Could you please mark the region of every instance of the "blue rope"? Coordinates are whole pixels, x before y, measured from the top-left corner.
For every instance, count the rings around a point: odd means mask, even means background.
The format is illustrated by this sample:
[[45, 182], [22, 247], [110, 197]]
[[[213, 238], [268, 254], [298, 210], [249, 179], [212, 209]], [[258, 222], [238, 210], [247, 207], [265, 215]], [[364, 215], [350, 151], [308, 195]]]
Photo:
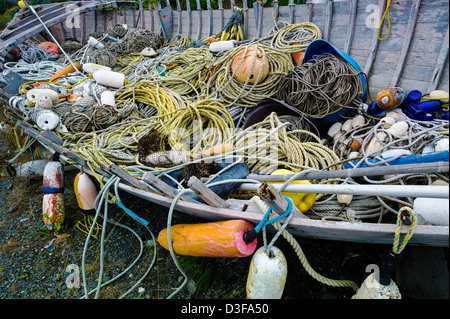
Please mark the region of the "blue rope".
[[263, 218], [260, 222], [254, 229], [258, 234], [262, 227], [266, 226], [287, 216], [290, 214], [293, 206], [293, 204], [292, 200], [288, 197], [283, 196], [288, 202], [288, 206], [285, 212], [282, 214], [269, 220], [266, 219], [270, 216], [270, 215], [272, 211], [272, 207], [269, 207]]

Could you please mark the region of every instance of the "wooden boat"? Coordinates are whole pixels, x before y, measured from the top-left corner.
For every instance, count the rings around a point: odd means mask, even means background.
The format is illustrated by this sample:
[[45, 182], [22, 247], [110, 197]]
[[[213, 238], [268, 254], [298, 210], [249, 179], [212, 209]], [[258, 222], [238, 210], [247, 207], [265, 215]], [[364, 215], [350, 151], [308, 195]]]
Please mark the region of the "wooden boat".
[[[289, 6], [279, 6], [277, 1], [270, 7], [263, 7], [260, 2], [254, 2], [250, 9], [247, 0], [241, 3], [245, 14], [243, 31], [246, 39], [259, 38], [270, 30], [278, 20], [291, 23], [312, 22], [319, 26], [325, 39], [352, 57], [361, 66], [369, 84], [369, 95], [374, 96], [383, 88], [391, 86], [400, 86], [407, 90], [419, 90], [425, 92], [436, 90], [449, 90], [448, 36], [448, 20], [449, 14], [448, 1], [414, 0], [389, 3], [391, 26], [389, 38], [381, 42], [377, 33], [378, 24], [371, 20], [385, 12], [388, 1], [340, 0], [328, 1], [314, 0], [298, 5], [289, 0]], [[207, 0], [207, 9], [201, 8], [198, 0], [196, 10], [192, 10], [188, 4], [187, 10], [181, 10], [180, 0], [173, 4], [168, 1], [146, 11], [141, 6], [136, 9], [126, 1], [76, 1], [70, 3], [80, 8], [82, 28], [67, 28], [64, 22], [67, 16], [61, 13], [64, 4], [41, 5], [38, 9], [42, 19], [57, 41], [63, 41], [69, 38], [86, 39], [88, 33], [105, 30], [114, 25], [123, 23], [163, 33], [168, 39], [183, 34], [194, 40], [199, 40], [218, 33], [232, 14], [232, 9], [226, 9], [222, 0], [218, 1], [218, 9], [212, 10], [211, 1]], [[307, 219], [297, 215], [292, 218], [286, 229], [294, 235], [315, 238], [369, 243], [392, 244], [396, 224], [356, 223]], [[196, 193], [204, 199], [205, 203], [182, 197], [175, 204], [175, 210], [210, 220], [243, 219], [258, 224], [263, 214], [253, 201], [233, 199], [222, 200], [203, 189], [195, 189]], [[171, 190], [166, 190], [159, 180], [139, 181], [116, 166], [103, 168], [95, 171], [106, 178], [116, 175], [121, 178], [120, 189], [159, 205], [170, 207], [176, 194]], [[34, 20], [29, 12], [25, 11], [20, 14], [3, 33], [0, 39], [0, 53], [6, 59], [10, 50], [21, 42], [32, 37], [42, 40], [47, 39], [42, 24]], [[417, 225], [410, 243], [414, 244], [444, 247], [449, 247], [449, 226]], [[35, 138], [48, 149], [61, 154], [63, 159], [71, 159], [93, 175], [83, 159], [46, 136], [26, 123], [22, 122], [18, 125], [29, 135]], [[434, 186], [439, 194], [429, 196], [448, 198], [448, 187]], [[448, 173], [448, 158], [440, 165], [439, 172]], [[381, 195], [374, 186], [368, 193], [372, 196]], [[352, 168], [338, 173], [346, 176]], [[28, 27], [22, 27], [22, 21], [29, 23]], [[404, 225], [402, 232], [407, 232], [408, 226]], [[417, 187], [417, 194], [424, 190]], [[351, 193], [348, 189], [341, 193]], [[402, 169], [412, 170], [411, 166]], [[106, 10], [109, 6], [115, 10]], [[363, 170], [359, 174], [367, 174]]]

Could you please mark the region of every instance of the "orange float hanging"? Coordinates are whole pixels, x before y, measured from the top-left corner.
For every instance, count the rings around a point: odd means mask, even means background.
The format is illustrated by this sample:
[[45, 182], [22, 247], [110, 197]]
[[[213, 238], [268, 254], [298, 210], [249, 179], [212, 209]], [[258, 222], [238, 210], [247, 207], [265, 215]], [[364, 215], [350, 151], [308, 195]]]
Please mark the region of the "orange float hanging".
[[[257, 244], [256, 239], [248, 244], [243, 239], [245, 233], [254, 229], [253, 223], [243, 220], [228, 220], [228, 221], [194, 224], [180, 224], [171, 227], [171, 240], [173, 249], [176, 254], [203, 257], [245, 257], [250, 255], [255, 251]], [[169, 250], [167, 231], [167, 227], [158, 234], [158, 241], [165, 249]]]
[[[231, 69], [235, 79], [242, 83], [246, 82], [248, 77], [248, 84], [258, 84], [265, 80], [269, 72], [269, 62], [267, 58], [260, 49], [256, 49], [255, 47], [250, 47], [247, 49], [242, 49], [235, 57], [232, 62]], [[259, 75], [260, 71], [262, 73]]]
[[59, 161], [59, 153], [55, 153], [49, 163], [45, 166], [43, 176], [43, 189], [44, 193], [42, 211], [44, 223], [49, 230], [59, 229], [64, 221], [65, 216], [64, 197], [64, 171], [60, 162]]

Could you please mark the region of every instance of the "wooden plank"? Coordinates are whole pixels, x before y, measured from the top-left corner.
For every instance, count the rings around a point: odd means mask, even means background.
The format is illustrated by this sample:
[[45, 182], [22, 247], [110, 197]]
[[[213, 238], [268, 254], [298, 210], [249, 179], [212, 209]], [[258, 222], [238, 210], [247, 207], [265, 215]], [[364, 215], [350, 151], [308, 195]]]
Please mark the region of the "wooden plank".
[[207, 3], [208, 17], [208, 21], [209, 25], [208, 32], [208, 37], [212, 36], [213, 34], [213, 13], [211, 5], [211, 0], [207, 0], [206, 5]]
[[197, 4], [197, 22], [198, 24], [196, 40], [198, 41], [201, 39], [202, 29], [202, 10], [200, 2], [200, 0], [196, 0]]
[[196, 195], [197, 195], [207, 204], [214, 207], [225, 208], [227, 207], [227, 203], [201, 182], [197, 177], [193, 176], [189, 179], [188, 183], [188, 187], [193, 190]]
[[330, 36], [331, 24], [332, 24], [333, 8], [333, 3], [331, 0], [327, 0], [326, 4], [326, 8], [325, 25], [323, 33], [322, 31], [323, 37], [323, 39], [328, 41]]
[[447, 31], [444, 39], [442, 45], [441, 51], [440, 51], [438, 59], [436, 63], [436, 66], [433, 72], [427, 91], [428, 92], [435, 90], [441, 78], [445, 63], [448, 62], [449, 48], [449, 29], [447, 25]]
[[[377, 32], [377, 30], [373, 30], [373, 35], [372, 42], [368, 57], [363, 71], [368, 76], [369, 76], [377, 51], [379, 43]], [[380, 14], [380, 21], [386, 6], [386, 0], [380, 0], [379, 2]]]
[[247, 0], [243, 0], [243, 10], [244, 16], [243, 33], [244, 39], [247, 39], [248, 33], [248, 21], [249, 17], [248, 2]]
[[[177, 194], [177, 190], [172, 187], [164, 182], [160, 179], [155, 176], [152, 172], [145, 172], [142, 177], [142, 181], [152, 186], [158, 190], [163, 194], [171, 198], [174, 198]], [[181, 195], [180, 198], [182, 200], [193, 203], [199, 203], [199, 202], [185, 195]]]
[[123, 169], [116, 165], [110, 165], [107, 167], [103, 165], [100, 165], [101, 169], [108, 171], [115, 175], [126, 182], [132, 186], [145, 191], [152, 192], [154, 191], [145, 183], [139, 180], [132, 176], [127, 172]]
[[182, 33], [182, 12], [181, 7], [180, 0], [176, 0], [177, 10], [178, 21], [177, 26], [177, 35], [181, 35]]
[[350, 0], [349, 3], [349, 19], [348, 24], [347, 35], [343, 51], [348, 54], [350, 52], [350, 48], [351, 48], [354, 35], [355, 25], [356, 16], [357, 4], [357, 0]]
[[193, 37], [192, 36], [192, 20], [190, 4], [189, 0], [186, 0], [187, 13], [188, 21], [187, 26], [188, 24], [188, 29], [186, 35], [189, 38]]

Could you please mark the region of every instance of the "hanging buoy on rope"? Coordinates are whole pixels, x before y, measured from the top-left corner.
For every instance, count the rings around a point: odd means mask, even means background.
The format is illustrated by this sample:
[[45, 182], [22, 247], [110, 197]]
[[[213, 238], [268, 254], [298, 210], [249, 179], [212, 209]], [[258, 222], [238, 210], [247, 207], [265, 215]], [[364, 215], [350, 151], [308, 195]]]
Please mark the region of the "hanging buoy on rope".
[[[291, 198], [294, 204], [302, 213], [307, 212], [311, 208], [314, 203], [316, 198], [316, 194], [310, 193], [287, 193], [281, 192], [281, 195]], [[279, 169], [274, 172], [270, 175], [278, 175], [295, 174], [295, 172], [285, 169]], [[306, 180], [295, 180], [289, 183], [292, 184], [310, 184], [310, 182]], [[269, 182], [272, 184], [284, 184], [284, 182]]]
[[[90, 234], [90, 230], [93, 225], [95, 212], [95, 201], [98, 194], [97, 188], [92, 180], [89, 175], [81, 171], [76, 175], [74, 182], [74, 190], [78, 205], [82, 214], [83, 219], [79, 220], [76, 225], [78, 229], [86, 234]], [[95, 221], [94, 229], [90, 236], [96, 237], [99, 232], [102, 228], [102, 225], [96, 222]]]
[[64, 171], [59, 160], [59, 153], [55, 153], [50, 162], [45, 167], [43, 175], [43, 189], [44, 193], [42, 211], [44, 223], [48, 229], [52, 230], [60, 228], [65, 218], [64, 193]]
[[247, 299], [281, 299], [283, 292], [287, 276], [287, 262], [285, 256], [279, 248], [272, 246], [268, 252], [265, 247], [260, 247], [254, 254], [250, 265], [246, 288], [247, 295]]
[[74, 190], [78, 205], [83, 213], [87, 214], [91, 213], [95, 209], [94, 205], [98, 192], [96, 187], [91, 178], [85, 173], [82, 171], [76, 175], [74, 182]]
[[[245, 257], [250, 255], [255, 251], [257, 244], [256, 239], [247, 244], [244, 240], [244, 234], [249, 231], [253, 230], [254, 226], [250, 222], [243, 220], [229, 220], [225, 221], [195, 224], [182, 224], [171, 226], [171, 240], [173, 249], [176, 254], [203, 257]], [[169, 250], [168, 235], [168, 228], [161, 230], [158, 236], [158, 241], [165, 249]]]
[[[379, 268], [375, 267], [373, 272], [366, 278], [357, 292], [351, 299], [401, 299], [401, 294], [399, 289], [391, 277], [397, 261], [401, 258], [405, 247], [410, 239], [413, 235], [417, 221], [416, 213], [409, 207], [402, 207], [398, 213], [397, 222], [392, 250], [382, 259]], [[405, 235], [402, 242], [400, 242], [401, 227], [405, 219], [412, 219], [409, 231]]]
[[395, 88], [387, 88], [380, 91], [377, 96], [376, 99], [377, 104], [383, 109], [386, 110], [390, 110], [395, 108], [401, 105], [405, 100], [407, 96], [407, 91], [402, 88], [398, 87], [393, 87]]
[[242, 49], [235, 57], [232, 62], [231, 69], [235, 79], [242, 83], [246, 83], [247, 79], [249, 84], [258, 84], [265, 80], [269, 72], [269, 59], [265, 56], [261, 50], [254, 47], [250, 47], [247, 49]]

